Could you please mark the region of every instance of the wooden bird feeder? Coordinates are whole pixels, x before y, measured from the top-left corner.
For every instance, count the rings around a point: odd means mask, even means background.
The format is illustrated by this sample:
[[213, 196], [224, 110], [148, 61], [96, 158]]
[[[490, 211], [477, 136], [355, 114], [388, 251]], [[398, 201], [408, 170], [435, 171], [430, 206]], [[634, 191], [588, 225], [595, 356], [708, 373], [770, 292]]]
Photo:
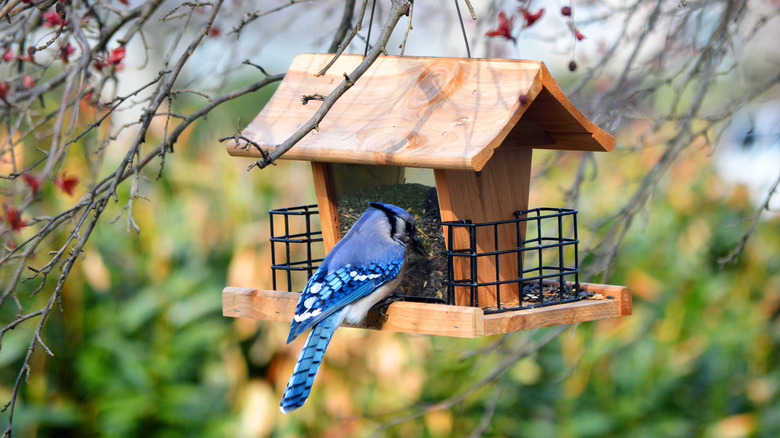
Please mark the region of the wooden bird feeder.
[[[340, 238], [339, 198], [362, 188], [404, 182], [407, 168], [432, 169], [442, 224], [452, 224], [452, 229], [441, 232], [450, 254], [455, 255], [449, 266], [451, 305], [403, 301], [391, 303], [382, 319], [374, 311], [363, 327], [404, 332], [468, 337], [631, 315], [631, 292], [626, 287], [573, 282], [597, 297], [543, 307], [505, 311], [507, 302], [523, 303], [525, 284], [528, 224], [539, 225], [535, 240], [540, 259], [535, 280], [543, 284], [572, 282], [568, 274], [579, 271], [558, 265], [549, 276], [544, 273], [542, 253], [546, 248], [540, 218], [557, 216], [559, 235], [562, 227], [560, 215], [529, 214], [528, 206], [532, 152], [533, 148], [582, 151], [611, 151], [616, 140], [584, 117], [565, 96], [542, 62], [522, 60], [441, 58], [383, 56], [336, 102], [315, 131], [309, 133], [281, 158], [311, 161], [325, 251], [329, 251]], [[303, 96], [326, 96], [364, 59], [355, 55], [342, 55], [323, 77], [314, 75], [334, 57], [329, 54], [303, 54], [296, 57], [273, 97], [241, 135], [270, 151], [311, 118], [321, 104], [315, 99], [302, 104]], [[291, 322], [299, 292], [226, 287], [223, 292], [223, 313], [227, 316]], [[231, 142], [227, 151], [234, 156], [260, 157], [258, 149]], [[576, 239], [559, 238], [560, 247], [573, 244], [576, 257]], [[469, 248], [476, 252], [470, 256], [458, 256]]]

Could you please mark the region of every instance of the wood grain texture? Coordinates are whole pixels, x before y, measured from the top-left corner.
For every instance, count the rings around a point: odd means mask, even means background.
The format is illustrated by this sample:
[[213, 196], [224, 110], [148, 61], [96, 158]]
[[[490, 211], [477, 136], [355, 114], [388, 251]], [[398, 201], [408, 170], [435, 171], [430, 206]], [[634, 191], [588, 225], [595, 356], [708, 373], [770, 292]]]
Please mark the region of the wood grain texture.
[[[630, 289], [620, 286], [582, 283], [580, 286], [591, 292], [601, 294], [605, 299], [595, 300], [590, 299], [577, 302], [531, 309], [506, 312], [494, 314], [488, 314], [484, 316], [484, 331], [485, 335], [499, 334], [523, 330], [527, 330], [557, 325], [562, 325], [631, 315], [632, 310]], [[607, 299], [610, 295], [614, 299]]]
[[[334, 105], [317, 130], [309, 133], [282, 158], [313, 161], [451, 169], [481, 170], [528, 110], [537, 128], [525, 144], [545, 148], [603, 151], [611, 150], [615, 139], [591, 123], [567, 99], [543, 64], [535, 61], [511, 60], [382, 56]], [[329, 54], [301, 54], [294, 59], [284, 79], [272, 98], [242, 134], [269, 150], [283, 142], [315, 113], [322, 103], [313, 100], [303, 105], [301, 99], [305, 95], [328, 95], [343, 78], [344, 72], [351, 71], [363, 60], [360, 55], [342, 55], [324, 76], [313, 75], [333, 57]], [[227, 147], [231, 155], [256, 157], [260, 154], [252, 148], [238, 148], [231, 142]], [[520, 95], [526, 95], [525, 104], [520, 104]], [[523, 136], [514, 134], [514, 142]]]
[[[592, 151], [611, 151], [615, 145], [615, 138], [595, 125], [581, 113], [565, 95], [557, 84], [547, 68], [542, 63], [540, 71], [541, 80], [543, 84], [543, 90], [536, 96], [540, 98], [532, 103], [529, 116], [549, 131], [556, 141], [558, 147], [549, 147], [549, 149]], [[582, 134], [584, 130], [590, 136], [582, 136], [581, 140], [588, 143], [573, 142], [571, 138], [566, 139], [566, 134]], [[533, 103], [538, 104], [535, 109]], [[565, 117], [564, 112], [568, 113]]]
[[[380, 316], [375, 308], [371, 311], [364, 322], [359, 327], [380, 330], [386, 330], [410, 333], [460, 337], [476, 337], [564, 324], [568, 324], [631, 315], [631, 289], [621, 286], [593, 284], [582, 284], [586, 289], [615, 299], [589, 300], [540, 308], [485, 315], [481, 308], [397, 301], [388, 306], [385, 317]], [[264, 320], [291, 322], [300, 293], [227, 287], [223, 291], [223, 316]]]
[[284, 321], [291, 322], [292, 320], [300, 293], [269, 290], [262, 290], [232, 287], [225, 287], [223, 291], [223, 316], [275, 321]]
[[338, 207], [338, 196], [335, 189], [335, 184], [330, 163], [326, 163], [312, 162], [312, 171], [318, 208], [325, 251], [327, 254], [332, 249], [341, 237], [339, 228]]
[[527, 330], [557, 325], [562, 325], [621, 316], [619, 304], [616, 300], [586, 300], [578, 302], [551, 306], [534, 309], [522, 310], [493, 314], [484, 315], [485, 327], [485, 335], [497, 334], [523, 330]]
[[[381, 317], [376, 309], [370, 311], [364, 322], [356, 327], [378, 330], [386, 330], [410, 333], [472, 338], [484, 335], [483, 311], [479, 308], [408, 302], [399, 301], [389, 305], [386, 311], [386, 318]], [[300, 296], [300, 292], [286, 292], [229, 287], [223, 289], [223, 315], [229, 317], [237, 317], [263, 320], [291, 322]], [[343, 326], [355, 326], [347, 324]]]
[[[513, 219], [516, 211], [528, 209], [532, 153], [532, 148], [505, 148], [501, 147], [480, 173], [470, 170], [433, 170], [435, 175], [442, 221], [470, 220], [475, 223], [495, 222]], [[476, 231], [476, 248], [478, 253], [515, 249], [519, 246], [515, 224], [498, 225], [498, 248], [496, 244], [494, 228], [490, 226], [479, 227]], [[499, 255], [499, 280], [510, 280], [519, 278], [517, 253]], [[496, 258], [492, 256], [477, 257], [478, 283], [496, 282]], [[497, 305], [496, 286], [485, 286], [478, 289], [478, 305], [486, 307]], [[469, 258], [464, 257], [454, 257], [454, 280], [471, 279]], [[466, 249], [470, 247], [468, 230], [456, 226], [453, 235], [452, 249]], [[506, 302], [517, 300], [519, 291], [517, 284], [501, 286], [501, 301]], [[470, 288], [456, 287], [456, 304], [465, 306], [470, 305]], [[525, 222], [520, 228], [521, 236], [525, 236]], [[445, 230], [444, 234], [445, 240], [449, 240], [449, 233]]]
[[385, 312], [387, 317], [383, 320], [376, 311], [370, 312], [366, 319], [365, 328], [394, 331], [408, 333], [471, 338], [484, 336], [484, 315], [481, 308], [408, 302], [399, 301], [391, 304]]

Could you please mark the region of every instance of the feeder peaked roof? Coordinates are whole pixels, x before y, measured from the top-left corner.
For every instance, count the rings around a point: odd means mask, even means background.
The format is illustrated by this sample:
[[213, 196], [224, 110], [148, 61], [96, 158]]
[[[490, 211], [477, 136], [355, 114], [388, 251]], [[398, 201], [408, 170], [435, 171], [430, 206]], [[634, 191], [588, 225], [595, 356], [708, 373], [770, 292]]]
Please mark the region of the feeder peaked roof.
[[[282, 157], [288, 159], [325, 162], [405, 166], [441, 169], [466, 169], [481, 170], [499, 146], [589, 151], [609, 151], [614, 147], [615, 139], [583, 116], [564, 95], [542, 62], [521, 60], [443, 58], [383, 56], [337, 101], [319, 125], [319, 131], [312, 131]], [[269, 151], [284, 141], [313, 116], [322, 103], [314, 99], [303, 105], [301, 97], [315, 95], [327, 96], [364, 58], [358, 55], [342, 55], [323, 77], [314, 75], [333, 58], [333, 54], [302, 54], [295, 57], [285, 77], [269, 102], [251, 124], [243, 131], [243, 135]], [[229, 144], [228, 150], [231, 155], [258, 156], [258, 151]]]

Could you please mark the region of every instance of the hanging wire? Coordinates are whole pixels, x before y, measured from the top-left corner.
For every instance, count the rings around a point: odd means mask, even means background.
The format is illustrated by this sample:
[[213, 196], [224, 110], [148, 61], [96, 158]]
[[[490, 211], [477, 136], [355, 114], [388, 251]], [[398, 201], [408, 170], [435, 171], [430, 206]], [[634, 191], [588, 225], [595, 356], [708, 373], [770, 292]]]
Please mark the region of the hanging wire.
[[[458, 0], [454, 0], [465, 45], [468, 58], [471, 58], [470, 48], [469, 44], [461, 11], [458, 2]], [[364, 52], [364, 56], [366, 56], [369, 49], [371, 32], [373, 24], [376, 4], [376, 0], [373, 0], [369, 23]]]
[[[470, 49], [462, 16], [461, 12], [459, 7], [458, 0], [454, 0], [457, 11], [460, 24], [466, 48], [468, 58], [472, 58], [471, 57]], [[370, 32], [370, 27], [369, 30]]]
[[364, 53], [364, 57], [367, 56], [367, 53], [369, 49], [369, 45], [372, 26], [373, 25], [375, 8], [376, 4], [376, 0], [373, 0], [368, 29], [366, 40], [366, 43]]

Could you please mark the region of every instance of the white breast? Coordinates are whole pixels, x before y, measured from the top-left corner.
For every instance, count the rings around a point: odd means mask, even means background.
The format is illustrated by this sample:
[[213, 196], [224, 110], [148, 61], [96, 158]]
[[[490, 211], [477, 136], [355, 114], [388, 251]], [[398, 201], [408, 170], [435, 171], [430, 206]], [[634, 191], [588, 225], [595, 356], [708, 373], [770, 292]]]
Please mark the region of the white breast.
[[344, 307], [345, 313], [345, 321], [351, 324], [359, 324], [364, 318], [368, 312], [373, 306], [395, 290], [398, 286], [405, 275], [406, 264], [405, 263], [397, 276], [392, 280], [384, 284], [370, 294]]

